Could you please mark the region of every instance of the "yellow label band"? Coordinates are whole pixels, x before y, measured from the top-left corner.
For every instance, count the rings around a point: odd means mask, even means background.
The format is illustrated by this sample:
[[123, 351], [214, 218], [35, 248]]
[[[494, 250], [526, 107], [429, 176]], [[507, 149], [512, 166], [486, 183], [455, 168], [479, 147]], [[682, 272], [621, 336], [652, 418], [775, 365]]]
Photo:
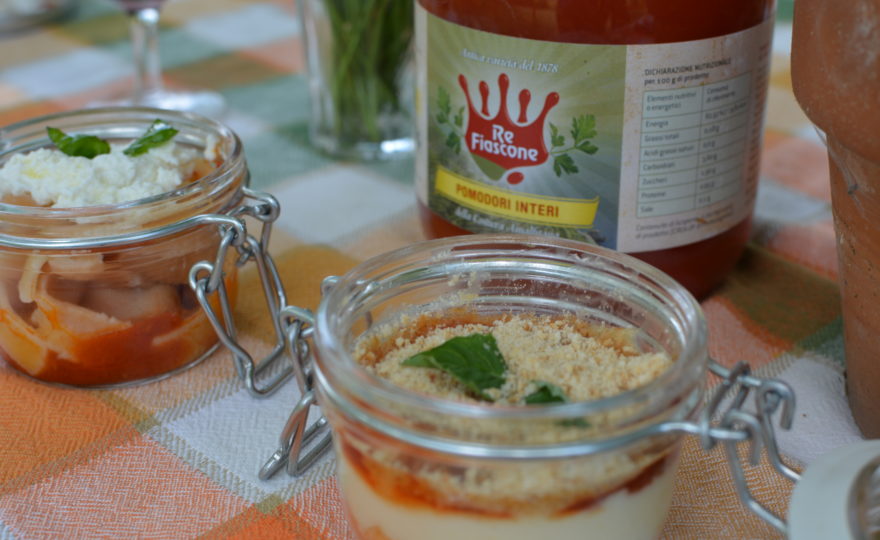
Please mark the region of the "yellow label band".
[[576, 228], [591, 228], [594, 222], [599, 203], [599, 198], [585, 199], [568, 199], [536, 196], [512, 192], [478, 183], [454, 173], [443, 167], [438, 167], [435, 186], [436, 192], [461, 205], [490, 214], [509, 218], [516, 221]]

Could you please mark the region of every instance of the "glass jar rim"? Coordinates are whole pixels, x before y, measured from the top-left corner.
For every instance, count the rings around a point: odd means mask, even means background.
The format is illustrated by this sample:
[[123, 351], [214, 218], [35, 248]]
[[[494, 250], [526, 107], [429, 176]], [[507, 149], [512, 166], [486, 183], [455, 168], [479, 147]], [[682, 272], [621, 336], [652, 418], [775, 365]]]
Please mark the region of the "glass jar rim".
[[[229, 146], [220, 165], [198, 180], [159, 194], [120, 203], [58, 208], [20, 205], [0, 202], [0, 220], [26, 219], [49, 224], [64, 220], [98, 220], [111, 217], [127, 211], [151, 210], [197, 197], [210, 199], [230, 188], [242, 171], [246, 173], [243, 146], [237, 134], [222, 123], [194, 113], [143, 107], [113, 106], [60, 112], [36, 117], [0, 127], [0, 160], [7, 154], [33, 150], [47, 146], [49, 140], [44, 128], [54, 124], [92, 134], [114, 129], [146, 128], [157, 118], [179, 129], [199, 130], [218, 139], [218, 144]], [[173, 224], [146, 231], [81, 238], [67, 242], [52, 240], [41, 241], [33, 237], [19, 236], [5, 232], [0, 235], [0, 245], [44, 249], [69, 249], [75, 244], [111, 245], [131, 236], [141, 240], [173, 234]]]
[[[479, 234], [423, 242], [392, 251], [364, 262], [342, 277], [326, 294], [316, 313], [317, 376], [321, 391], [326, 392], [330, 399], [347, 401], [346, 392], [351, 392], [365, 403], [388, 401], [407, 409], [465, 418], [509, 420], [532, 420], [576, 417], [616, 410], [631, 403], [679, 403], [687, 409], [683, 416], [691, 416], [700, 402], [707, 358], [706, 323], [698, 303], [681, 285], [657, 269], [625, 254], [575, 241], [536, 236], [500, 234]], [[337, 334], [341, 314], [348, 309], [347, 304], [364, 301], [364, 296], [396, 276], [407, 274], [414, 277], [434, 262], [472, 255], [486, 257], [494, 254], [520, 260], [529, 255], [549, 256], [560, 264], [569, 264], [570, 270], [595, 269], [605, 265], [615, 281], [642, 287], [640, 294], [659, 294], [677, 314], [678, 319], [673, 326], [680, 335], [681, 349], [671, 366], [657, 378], [643, 386], [601, 399], [543, 406], [501, 406], [432, 398], [401, 388], [378, 376], [369, 373], [352, 358]], [[371, 423], [376, 419], [354, 406], [348, 411]], [[379, 420], [383, 430], [406, 436], [401, 430]]]

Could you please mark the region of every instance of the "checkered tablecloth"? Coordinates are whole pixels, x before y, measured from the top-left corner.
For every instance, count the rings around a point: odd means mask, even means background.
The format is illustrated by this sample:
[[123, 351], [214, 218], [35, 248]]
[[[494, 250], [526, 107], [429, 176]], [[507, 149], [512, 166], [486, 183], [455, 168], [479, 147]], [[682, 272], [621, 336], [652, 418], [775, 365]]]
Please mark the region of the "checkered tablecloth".
[[[0, 540], [38, 538], [211, 537], [333, 539], [350, 537], [335, 482], [332, 454], [299, 479], [281, 474], [266, 482], [257, 479], [258, 468], [276, 448], [278, 435], [298, 395], [292, 383], [266, 401], [251, 398], [236, 378], [228, 355], [219, 352], [193, 370], [165, 381], [129, 389], [100, 391], [63, 389], [28, 381], [6, 366], [0, 367]], [[255, 187], [271, 191], [281, 200], [282, 212], [274, 247], [291, 303], [316, 308], [321, 277], [342, 272], [367, 257], [423, 239], [415, 211], [411, 161], [372, 164], [338, 163], [314, 151], [307, 142], [308, 103], [296, 12], [292, 0], [183, 0], [170, 2], [163, 11], [161, 46], [168, 84], [221, 90], [232, 108], [224, 121], [242, 136]], [[727, 365], [747, 359], [761, 375], [781, 377], [793, 386], [799, 398], [794, 431], [781, 435], [781, 448], [792, 462], [803, 466], [825, 451], [860, 438], [847, 408], [843, 387], [843, 357], [836, 260], [825, 152], [791, 95], [788, 54], [790, 38], [789, 4], [783, 4], [776, 35], [761, 183], [753, 240], [736, 270], [703, 305], [710, 324], [710, 355]], [[20, 33], [0, 35], [0, 124], [82, 106], [126, 89], [131, 74], [126, 18], [110, 1], [81, 0], [68, 18]], [[665, 538], [766, 538], [779, 534], [740, 506], [730, 482], [723, 451], [702, 452], [696, 440], [687, 440]], [[267, 349], [268, 322], [260, 312], [256, 280], [245, 277], [239, 314], [246, 345], [256, 352]], [[783, 516], [792, 487], [765, 464], [748, 472], [758, 499]]]

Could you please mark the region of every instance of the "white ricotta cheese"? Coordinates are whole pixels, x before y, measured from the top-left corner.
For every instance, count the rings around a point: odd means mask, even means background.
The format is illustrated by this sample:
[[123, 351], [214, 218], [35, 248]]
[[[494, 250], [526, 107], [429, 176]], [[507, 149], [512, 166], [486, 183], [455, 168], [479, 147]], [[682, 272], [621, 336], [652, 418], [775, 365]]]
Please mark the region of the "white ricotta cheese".
[[0, 198], [7, 195], [16, 196], [29, 195], [37, 205], [64, 208], [122, 203], [160, 194], [175, 189], [192, 174], [197, 162], [204, 158], [196, 149], [171, 142], [154, 148], [144, 154], [134, 157], [127, 156], [122, 152], [128, 144], [112, 144], [110, 153], [90, 158], [69, 156], [56, 149], [43, 148], [26, 154], [16, 154], [0, 168]]

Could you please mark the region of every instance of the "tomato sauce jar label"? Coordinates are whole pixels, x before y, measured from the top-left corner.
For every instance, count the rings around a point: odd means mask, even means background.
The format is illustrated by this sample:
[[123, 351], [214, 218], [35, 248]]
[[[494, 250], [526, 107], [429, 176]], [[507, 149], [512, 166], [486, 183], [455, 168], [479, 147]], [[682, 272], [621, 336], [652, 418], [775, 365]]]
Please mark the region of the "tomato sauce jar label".
[[436, 16], [419, 6], [416, 15], [417, 108], [419, 147], [416, 168], [418, 200], [443, 220], [471, 232], [498, 231], [562, 236], [630, 252], [658, 250], [694, 243], [726, 231], [750, 216], [755, 200], [773, 24], [772, 18], [745, 30], [720, 37], [685, 42], [639, 45], [565, 43], [506, 36], [466, 27]]

